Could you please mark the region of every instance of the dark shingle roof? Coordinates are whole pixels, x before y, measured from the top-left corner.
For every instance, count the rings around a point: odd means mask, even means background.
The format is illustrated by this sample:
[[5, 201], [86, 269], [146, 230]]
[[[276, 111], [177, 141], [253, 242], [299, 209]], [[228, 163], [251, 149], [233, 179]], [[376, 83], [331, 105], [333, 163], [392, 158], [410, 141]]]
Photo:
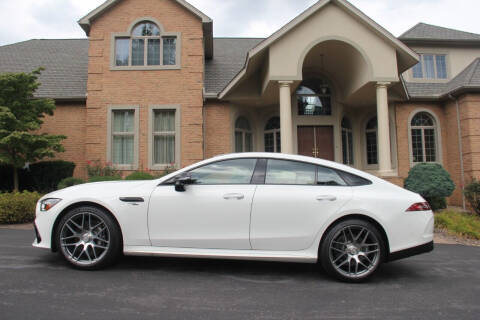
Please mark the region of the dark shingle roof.
[[205, 89], [207, 93], [218, 93], [227, 86], [227, 85], [243, 67], [246, 61], [247, 52], [265, 39], [257, 38], [214, 38], [214, 56], [212, 60], [207, 60], [205, 68]]
[[424, 23], [419, 23], [409, 30], [400, 36], [399, 39], [404, 41], [409, 40], [422, 41], [420, 40], [441, 41], [480, 41], [480, 34], [471, 33], [447, 28], [437, 26]]
[[445, 89], [448, 83], [431, 83], [409, 82], [405, 82], [406, 86], [409, 96], [413, 98], [437, 97], [441, 96]]
[[71, 39], [65, 40], [61, 40], [31, 40], [10, 45], [0, 47], [0, 72], [30, 72], [39, 67], [45, 68], [39, 79], [41, 85], [37, 92], [36, 96], [41, 97], [48, 97], [60, 99], [71, 98], [86, 98], [86, 91], [88, 68], [88, 50], [89, 44], [87, 39]]

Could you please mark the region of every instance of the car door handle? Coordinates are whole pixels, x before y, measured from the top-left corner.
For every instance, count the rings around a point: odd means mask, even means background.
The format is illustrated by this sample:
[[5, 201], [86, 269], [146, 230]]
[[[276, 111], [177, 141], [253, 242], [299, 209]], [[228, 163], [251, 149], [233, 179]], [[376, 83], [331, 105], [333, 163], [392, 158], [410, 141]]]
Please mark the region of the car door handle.
[[222, 197], [226, 200], [231, 200], [235, 199], [240, 200], [244, 199], [246, 197], [242, 194], [236, 193], [232, 193], [230, 194], [226, 194]]
[[321, 196], [317, 196], [316, 199], [318, 201], [336, 201], [337, 199], [338, 198], [332, 195], [319, 195]]

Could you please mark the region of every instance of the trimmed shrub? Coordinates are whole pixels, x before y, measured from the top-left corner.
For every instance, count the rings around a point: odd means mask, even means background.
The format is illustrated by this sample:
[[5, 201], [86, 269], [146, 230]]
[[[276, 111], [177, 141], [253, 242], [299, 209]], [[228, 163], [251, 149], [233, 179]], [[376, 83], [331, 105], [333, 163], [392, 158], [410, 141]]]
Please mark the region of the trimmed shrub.
[[451, 179], [449, 174], [440, 164], [432, 163], [420, 163], [411, 169], [407, 178], [405, 181], [405, 188], [422, 196], [429, 202], [433, 210], [437, 210], [446, 208], [446, 202], [445, 198], [451, 196], [451, 195], [455, 189], [455, 185]]
[[[56, 190], [57, 187], [60, 181], [68, 177], [72, 176], [76, 165], [72, 162], [58, 160], [56, 161], [47, 161], [31, 164], [28, 169], [19, 170], [19, 176], [20, 190], [39, 191], [37, 192], [47, 193]], [[13, 168], [9, 166], [0, 166], [0, 190], [13, 190]]]
[[32, 222], [35, 218], [35, 212], [36, 204], [41, 197], [40, 193], [34, 192], [23, 191], [25, 192], [9, 193], [0, 194], [0, 224], [10, 224], [25, 223]]
[[151, 174], [144, 172], [134, 172], [126, 177], [125, 180], [153, 180], [154, 178]]
[[480, 215], [480, 181], [473, 179], [471, 183], [466, 186], [464, 192], [465, 197], [476, 214]]
[[90, 183], [95, 182], [99, 182], [114, 181], [118, 181], [123, 179], [119, 176], [95, 176], [90, 178], [89, 178], [88, 182]]
[[61, 181], [60, 182], [57, 187], [58, 190], [73, 186], [85, 183], [84, 180], [78, 178], [70, 177], [68, 178], [66, 178]]

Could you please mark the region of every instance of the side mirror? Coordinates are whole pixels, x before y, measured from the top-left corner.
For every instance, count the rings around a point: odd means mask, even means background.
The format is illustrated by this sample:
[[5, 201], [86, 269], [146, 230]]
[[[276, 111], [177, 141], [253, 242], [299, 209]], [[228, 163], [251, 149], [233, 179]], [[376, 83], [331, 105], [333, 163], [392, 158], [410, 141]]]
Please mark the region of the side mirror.
[[175, 180], [175, 190], [178, 192], [184, 192], [186, 191], [185, 186], [188, 185], [192, 184], [197, 180], [193, 179], [192, 178], [192, 177], [188, 175], [180, 177], [179, 178]]

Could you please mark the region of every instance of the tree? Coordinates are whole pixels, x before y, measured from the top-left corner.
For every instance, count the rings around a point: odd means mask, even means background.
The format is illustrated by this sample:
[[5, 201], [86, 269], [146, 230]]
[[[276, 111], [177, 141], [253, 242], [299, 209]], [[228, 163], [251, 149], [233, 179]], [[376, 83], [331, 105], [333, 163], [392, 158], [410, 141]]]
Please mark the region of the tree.
[[55, 108], [54, 100], [48, 99], [38, 99], [33, 96], [40, 85], [38, 81], [38, 77], [43, 69], [40, 68], [30, 73], [10, 73], [0, 74], [0, 163], [4, 163], [10, 165], [14, 168], [13, 178], [15, 191], [19, 190], [18, 169], [24, 167], [27, 163], [36, 162], [47, 157], [53, 158], [56, 152], [63, 152], [64, 150], [61, 141], [67, 137], [60, 135], [39, 134], [38, 131], [43, 123], [43, 118], [47, 115], [53, 115]]

